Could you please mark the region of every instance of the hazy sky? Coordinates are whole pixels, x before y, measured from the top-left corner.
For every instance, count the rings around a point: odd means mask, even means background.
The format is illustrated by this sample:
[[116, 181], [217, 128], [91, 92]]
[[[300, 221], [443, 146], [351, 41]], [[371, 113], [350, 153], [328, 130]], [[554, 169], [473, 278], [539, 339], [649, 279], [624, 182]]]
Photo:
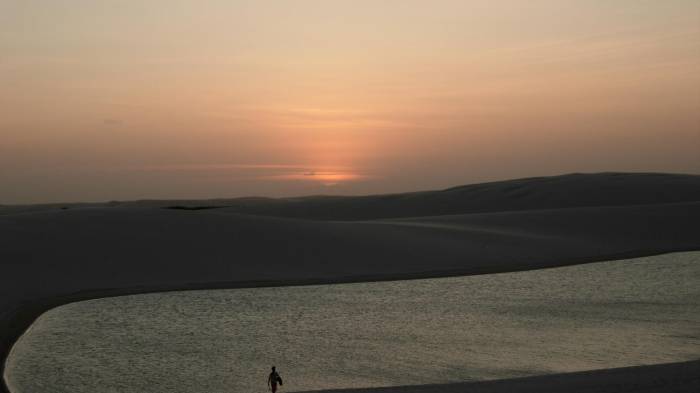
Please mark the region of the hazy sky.
[[481, 181], [572, 172], [615, 171], [650, 171], [700, 173], [700, 0], [524, 0], [334, 1], [252, 0], [188, 1], [0, 0], [0, 204], [152, 198], [201, 198], [252, 195], [351, 194], [431, 189]]

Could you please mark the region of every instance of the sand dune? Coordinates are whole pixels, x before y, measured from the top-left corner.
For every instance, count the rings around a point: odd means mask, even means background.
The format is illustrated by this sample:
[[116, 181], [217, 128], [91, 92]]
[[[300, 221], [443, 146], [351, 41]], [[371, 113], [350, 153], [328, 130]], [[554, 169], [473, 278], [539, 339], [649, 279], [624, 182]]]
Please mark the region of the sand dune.
[[[0, 355], [4, 359], [12, 343], [41, 312], [69, 301], [120, 294], [174, 289], [284, 285], [413, 278], [511, 271], [669, 252], [700, 249], [697, 223], [700, 219], [700, 177], [679, 175], [626, 175], [604, 174], [530, 179], [461, 187], [439, 192], [370, 197], [269, 200], [249, 199], [236, 205], [227, 200], [224, 208], [200, 210], [161, 209], [174, 202], [140, 202], [59, 209], [54, 206], [5, 208], [0, 218]], [[192, 207], [203, 202], [189, 202]]]
[[508, 393], [512, 392], [527, 393], [619, 393], [634, 392], [657, 393], [667, 392], [680, 393], [693, 393], [700, 390], [700, 361], [620, 368], [531, 377], [479, 382], [378, 388], [358, 389], [345, 389], [326, 391], [313, 391], [313, 393], [466, 393]]
[[559, 176], [520, 179], [454, 187], [445, 190], [376, 196], [352, 197], [313, 197], [270, 200], [238, 200], [230, 201], [228, 209], [247, 214], [334, 220], [356, 220], [492, 212], [596, 206], [611, 206], [684, 202], [700, 200], [700, 177], [695, 175], [601, 173], [597, 174], [574, 174]]
[[88, 207], [225, 207], [229, 210], [243, 214], [330, 220], [365, 220], [372, 219], [525, 210], [533, 210], [593, 206], [622, 206], [629, 205], [690, 202], [700, 200], [700, 176], [651, 173], [599, 173], [595, 174], [572, 174], [557, 176], [519, 179], [460, 186], [443, 190], [381, 195], [357, 196], [313, 196], [293, 198], [275, 198], [251, 197], [228, 199], [196, 200], [157, 200], [115, 201], [104, 203], [62, 203], [35, 205], [0, 206], [0, 215], [20, 212]]

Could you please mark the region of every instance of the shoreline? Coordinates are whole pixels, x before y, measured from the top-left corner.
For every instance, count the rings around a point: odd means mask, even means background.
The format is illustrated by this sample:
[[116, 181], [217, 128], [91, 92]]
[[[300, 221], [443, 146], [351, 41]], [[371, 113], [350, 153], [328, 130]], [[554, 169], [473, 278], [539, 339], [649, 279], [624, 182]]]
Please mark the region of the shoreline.
[[292, 393], [460, 393], [464, 392], [477, 393], [508, 393], [516, 391], [522, 393], [618, 393], [643, 391], [649, 393], [658, 392], [693, 393], [700, 389], [700, 360], [668, 363], [646, 366], [635, 366], [593, 370], [559, 374], [550, 374], [527, 377], [470, 382], [369, 388], [303, 391]]
[[[1, 393], [13, 393], [9, 388], [5, 379], [6, 363], [16, 343], [31, 327], [40, 316], [49, 310], [71, 303], [95, 299], [153, 293], [207, 290], [282, 287], [297, 286], [346, 284], [353, 283], [415, 280], [516, 272], [555, 268], [583, 264], [605, 262], [615, 262], [628, 259], [682, 252], [700, 251], [700, 247], [689, 249], [647, 250], [589, 257], [566, 261], [558, 265], [527, 268], [519, 268], [491, 271], [475, 271], [471, 269], [456, 271], [440, 271], [379, 276], [357, 276], [282, 281], [242, 281], [201, 283], [180, 285], [86, 290], [46, 299], [38, 299], [20, 309], [13, 319], [16, 325], [25, 327], [9, 341], [5, 333], [0, 342], [0, 372], [2, 376]], [[372, 392], [377, 389], [382, 392], [387, 391], [405, 392], [401, 389], [407, 387], [390, 387], [384, 388], [340, 389], [331, 392], [352, 393]], [[465, 385], [495, 383], [501, 380], [449, 384], [425, 385], [432, 387], [445, 387], [453, 385], [460, 388], [471, 387]], [[530, 379], [543, 378], [549, 375], [512, 379], [513, 383]], [[612, 369], [578, 372], [573, 374], [588, 374]], [[423, 385], [407, 386], [421, 393]], [[326, 391], [311, 391], [306, 393], [324, 392]], [[634, 367], [656, 367], [656, 365]], [[700, 367], [700, 359], [695, 366]], [[9, 314], [5, 313], [3, 319]], [[426, 392], [430, 391], [427, 387]]]

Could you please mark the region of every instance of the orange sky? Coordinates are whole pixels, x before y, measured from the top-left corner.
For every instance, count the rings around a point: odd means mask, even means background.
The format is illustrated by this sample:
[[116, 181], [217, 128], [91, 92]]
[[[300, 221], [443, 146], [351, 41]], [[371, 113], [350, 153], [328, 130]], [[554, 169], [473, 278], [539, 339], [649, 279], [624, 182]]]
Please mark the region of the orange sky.
[[51, 1], [7, 0], [0, 3], [0, 204], [152, 198], [202, 198], [252, 195], [355, 194], [439, 188], [480, 181], [581, 171], [652, 171], [700, 173], [700, 2], [679, 0], [666, 2], [637, 0], [427, 1], [302, 1]]

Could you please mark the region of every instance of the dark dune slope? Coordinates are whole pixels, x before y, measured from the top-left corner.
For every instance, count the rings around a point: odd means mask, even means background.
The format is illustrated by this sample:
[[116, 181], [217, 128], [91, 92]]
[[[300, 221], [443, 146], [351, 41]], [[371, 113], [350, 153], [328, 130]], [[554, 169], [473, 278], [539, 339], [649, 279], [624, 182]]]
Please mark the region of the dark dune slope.
[[700, 201], [700, 175], [644, 173], [598, 173], [594, 174], [571, 174], [559, 176], [528, 178], [460, 186], [444, 190], [381, 195], [357, 196], [316, 196], [293, 198], [271, 198], [253, 197], [229, 199], [195, 200], [148, 200], [102, 203], [28, 205], [24, 206], [0, 206], [0, 215], [28, 211], [55, 210], [85, 207], [138, 207], [225, 208], [230, 211], [246, 214], [324, 220], [368, 220], [373, 219], [526, 210], [548, 209], [593, 206], [616, 206]]
[[700, 201], [700, 175], [644, 174], [601, 173], [597, 174], [573, 174], [561, 176], [530, 178], [462, 186], [440, 191], [354, 197], [314, 197], [279, 199], [244, 199], [231, 201], [227, 209], [246, 214], [331, 220], [362, 220], [382, 218], [407, 217], [524, 210], [547, 209], [592, 206], [610, 206]]

